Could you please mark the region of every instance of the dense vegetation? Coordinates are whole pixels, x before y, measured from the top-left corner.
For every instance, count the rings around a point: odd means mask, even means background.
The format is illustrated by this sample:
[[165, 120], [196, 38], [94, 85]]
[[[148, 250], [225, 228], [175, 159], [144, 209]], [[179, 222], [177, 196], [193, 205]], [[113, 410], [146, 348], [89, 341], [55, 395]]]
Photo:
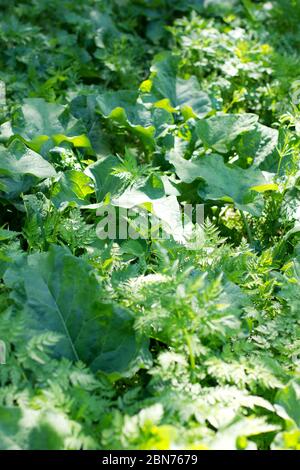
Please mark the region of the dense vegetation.
[[[2, 362], [0, 366], [0, 449], [300, 449], [300, 239], [300, 2], [296, 0], [251, 1], [217, 0], [20, 0], [0, 1], [0, 334]], [[151, 213], [163, 226], [163, 233], [123, 239], [117, 231], [112, 239], [102, 239], [98, 231], [107, 208], [132, 210], [128, 220], [132, 234], [144, 235], [135, 221]], [[192, 213], [188, 233], [181, 230], [183, 204], [204, 204], [204, 225], [197, 225]]]

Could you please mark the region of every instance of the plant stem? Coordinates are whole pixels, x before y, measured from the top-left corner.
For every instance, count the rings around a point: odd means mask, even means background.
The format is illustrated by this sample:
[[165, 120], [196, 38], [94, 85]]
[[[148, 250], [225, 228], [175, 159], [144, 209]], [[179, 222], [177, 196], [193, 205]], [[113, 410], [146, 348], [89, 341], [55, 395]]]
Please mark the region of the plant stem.
[[254, 244], [254, 240], [251, 231], [250, 227], [243, 211], [241, 210], [239, 211], [245, 227], [250, 245], [253, 246]]
[[195, 357], [193, 351], [191, 340], [189, 335], [187, 331], [185, 329], [184, 331], [188, 348], [189, 352], [189, 356], [191, 368], [194, 369], [195, 369]]

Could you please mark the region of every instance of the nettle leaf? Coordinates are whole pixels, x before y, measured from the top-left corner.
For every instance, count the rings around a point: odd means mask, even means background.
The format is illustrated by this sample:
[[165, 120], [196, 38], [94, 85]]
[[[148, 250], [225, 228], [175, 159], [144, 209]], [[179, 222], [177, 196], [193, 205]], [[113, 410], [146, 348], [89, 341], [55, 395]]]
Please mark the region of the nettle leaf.
[[70, 114], [67, 107], [56, 103], [49, 103], [40, 98], [31, 98], [24, 101], [24, 103], [18, 111], [13, 115], [11, 126], [11, 135], [20, 135], [32, 149], [39, 152], [44, 144], [51, 138], [56, 146], [62, 142], [65, 141], [72, 143], [75, 147], [86, 147], [90, 149], [91, 145], [88, 138], [85, 134], [85, 129], [81, 122]]
[[150, 96], [155, 106], [164, 108], [170, 112], [175, 112], [178, 108], [186, 119], [193, 117], [203, 118], [212, 110], [212, 106], [210, 98], [207, 93], [201, 90], [199, 83], [196, 77], [192, 76], [188, 79], [183, 79], [178, 76], [179, 61], [179, 57], [168, 53], [162, 53], [157, 56], [151, 68], [151, 73], [150, 77], [151, 87]]
[[217, 115], [205, 120], [199, 121], [196, 126], [196, 131], [198, 136], [202, 141], [206, 147], [210, 148], [220, 153], [226, 153], [230, 151], [237, 137], [244, 133], [254, 130], [258, 120], [258, 116], [253, 114], [248, 114], [229, 114]]
[[[191, 162], [173, 154], [171, 161], [179, 178], [186, 183], [191, 183], [197, 178], [201, 178], [205, 180], [206, 185], [200, 193], [203, 198], [210, 200], [221, 200], [234, 203], [237, 208], [248, 212], [256, 216], [260, 215], [263, 205], [262, 197], [257, 193], [265, 190], [261, 187], [267, 183], [264, 174], [259, 170], [254, 168], [244, 169], [232, 164], [225, 164], [222, 156], [216, 154], [212, 154]], [[275, 189], [268, 185], [266, 189]]]
[[6, 272], [4, 277], [6, 285], [12, 289], [11, 296], [20, 307], [24, 308], [26, 315], [25, 320], [26, 326], [24, 330], [27, 340], [42, 332], [48, 331], [59, 333], [62, 338], [54, 348], [54, 354], [58, 357], [65, 357], [77, 361], [81, 360], [91, 367], [94, 371], [101, 370], [108, 373], [122, 374], [129, 376], [145, 364], [148, 358], [148, 341], [138, 336], [133, 329], [134, 318], [130, 312], [116, 305], [101, 302], [101, 289], [90, 266], [82, 260], [74, 256], [66, 249], [53, 245], [47, 253], [30, 255], [20, 263], [10, 267]]

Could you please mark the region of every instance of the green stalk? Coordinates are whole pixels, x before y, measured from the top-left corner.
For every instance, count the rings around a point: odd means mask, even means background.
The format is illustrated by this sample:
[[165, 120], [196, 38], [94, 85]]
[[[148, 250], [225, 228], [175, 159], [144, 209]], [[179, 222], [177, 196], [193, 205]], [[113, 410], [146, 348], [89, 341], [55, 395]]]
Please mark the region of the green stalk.
[[251, 246], [254, 246], [254, 240], [251, 231], [250, 227], [243, 211], [241, 210], [239, 211], [245, 227], [247, 233], [248, 239], [249, 242]]
[[192, 369], [195, 369], [195, 358], [194, 354], [190, 337], [187, 331], [185, 330], [184, 330], [186, 341], [188, 347], [190, 363]]

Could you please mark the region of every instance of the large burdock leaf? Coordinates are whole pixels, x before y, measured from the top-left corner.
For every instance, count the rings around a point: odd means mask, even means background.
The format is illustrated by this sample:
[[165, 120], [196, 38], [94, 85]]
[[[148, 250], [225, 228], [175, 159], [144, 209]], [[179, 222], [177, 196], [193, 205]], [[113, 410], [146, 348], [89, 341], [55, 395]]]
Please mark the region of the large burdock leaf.
[[206, 147], [210, 148], [220, 153], [227, 153], [231, 148], [236, 138], [246, 132], [252, 131], [255, 127], [258, 120], [258, 116], [253, 114], [248, 114], [222, 114], [214, 116], [208, 119], [199, 121], [196, 128], [198, 135]]
[[211, 101], [208, 95], [200, 89], [199, 83], [196, 77], [192, 76], [188, 79], [183, 79], [178, 76], [178, 68], [179, 58], [168, 53], [164, 53], [157, 56], [151, 68], [151, 74], [150, 78], [151, 86], [151, 97], [157, 107], [164, 107], [171, 111], [180, 110], [186, 119], [193, 117], [201, 118], [206, 116], [212, 109]]
[[6, 149], [5, 147], [0, 148], [0, 175], [11, 176], [30, 175], [41, 179], [56, 176], [56, 172], [52, 165], [38, 154], [30, 149], [27, 148], [23, 142], [16, 140]]
[[147, 146], [153, 146], [154, 144], [155, 127], [152, 119], [152, 115], [148, 108], [136, 100], [139, 98], [137, 93], [129, 91], [118, 91], [116, 92], [107, 92], [101, 95], [98, 95], [96, 99], [96, 109], [106, 118], [111, 120], [121, 126], [128, 128], [142, 140]]
[[197, 178], [205, 179], [206, 185], [201, 194], [205, 199], [214, 200], [222, 200], [226, 202], [233, 202], [238, 209], [247, 211], [256, 216], [260, 215], [263, 204], [262, 197], [257, 193], [269, 190], [276, 189], [276, 187], [268, 182], [262, 172], [255, 168], [243, 169], [232, 164], [225, 164], [221, 155], [212, 154], [194, 161], [189, 161], [175, 155], [171, 160], [178, 176], [184, 183], [191, 183]]
[[58, 357], [63, 356], [75, 361], [82, 360], [94, 370], [98, 370], [125, 375], [130, 375], [143, 365], [148, 356], [148, 342], [137, 335], [133, 328], [133, 318], [130, 312], [113, 304], [101, 303], [101, 289], [90, 266], [84, 261], [73, 256], [67, 249], [53, 245], [47, 253], [30, 255], [7, 270], [4, 277], [6, 285], [12, 289], [11, 296], [19, 306], [25, 308], [26, 318], [26, 334], [28, 339], [38, 333], [52, 331], [61, 334], [61, 339], [54, 349], [54, 354]]
[[300, 224], [300, 188], [297, 186], [293, 186], [293, 187], [288, 189], [285, 194], [284, 197], [281, 210], [282, 213], [287, 220], [291, 220], [296, 221]]
[[251, 131], [241, 134], [236, 143], [236, 150], [240, 158], [244, 159], [245, 162], [252, 161], [252, 165], [260, 168], [263, 170], [271, 172], [276, 172], [278, 168], [279, 156], [277, 149], [278, 144], [279, 132], [278, 130], [263, 125], [258, 122], [254, 129]]
[[163, 182], [158, 175], [153, 174], [144, 180], [137, 181], [125, 189], [123, 193], [112, 198], [112, 203], [121, 207], [127, 208], [131, 208], [138, 205], [146, 203], [150, 203], [161, 198], [165, 196], [165, 191]]
[[82, 172], [77, 170], [69, 170], [61, 174], [58, 180], [55, 184], [52, 189], [51, 195], [51, 199], [54, 204], [58, 208], [67, 203], [74, 203], [78, 205], [83, 205], [87, 203], [87, 197], [95, 191], [92, 187], [92, 180], [86, 175]]
[[32, 149], [39, 152], [45, 142], [51, 138], [56, 146], [63, 141], [67, 141], [71, 143], [76, 147], [91, 147], [90, 143], [85, 133], [85, 129], [81, 122], [71, 115], [67, 107], [59, 104], [49, 103], [40, 98], [31, 98], [24, 101], [22, 106], [13, 116], [8, 136], [17, 135], [21, 136]]
[[22, 192], [27, 191], [34, 183], [35, 185], [37, 179], [43, 179], [56, 176], [56, 172], [52, 165], [38, 154], [32, 150], [27, 148], [24, 143], [16, 139], [12, 142], [8, 148], [2, 147], [0, 149], [0, 191], [4, 192], [6, 198], [13, 198], [17, 196]]
[[[179, 203], [175, 195], [166, 195], [164, 185], [162, 179], [157, 175], [153, 174], [144, 181], [138, 181], [126, 188], [122, 194], [112, 197], [111, 204], [115, 206], [127, 209], [140, 208], [140, 214], [147, 213], [151, 219], [152, 227], [154, 226], [154, 234], [157, 229], [157, 224], [160, 224], [164, 232], [172, 236], [177, 241], [181, 243], [186, 243], [186, 238], [192, 229], [192, 225], [187, 216], [183, 226], [182, 213]], [[145, 227], [148, 227], [148, 219], [145, 215]]]
[[108, 157], [100, 159], [96, 162], [88, 167], [85, 171], [86, 174], [94, 180], [96, 196], [97, 196], [97, 201], [101, 202], [105, 197], [108, 193], [113, 195], [119, 191], [123, 184], [120, 178], [112, 174], [114, 168], [120, 164], [120, 160], [116, 156], [110, 155]]
[[[142, 227], [148, 227], [148, 216], [153, 218], [151, 222], [161, 224], [165, 232], [171, 235], [180, 242], [184, 242], [184, 234], [181, 209], [176, 196], [165, 190], [167, 186], [169, 191], [173, 189], [167, 177], [163, 178], [156, 174], [152, 174], [146, 178], [141, 178], [128, 185], [124, 185], [121, 179], [112, 174], [112, 170], [119, 165], [120, 161], [116, 156], [110, 156], [107, 158], [99, 161], [88, 167], [85, 173], [93, 177], [95, 184], [97, 199], [101, 203], [97, 206], [102, 209], [104, 216], [106, 206], [110, 211], [110, 206], [120, 207], [126, 209], [136, 209], [141, 216], [140, 222]], [[185, 227], [187, 232], [190, 226], [187, 220]], [[107, 207], [107, 201], [110, 201]], [[145, 228], [146, 233], [149, 230]]]

